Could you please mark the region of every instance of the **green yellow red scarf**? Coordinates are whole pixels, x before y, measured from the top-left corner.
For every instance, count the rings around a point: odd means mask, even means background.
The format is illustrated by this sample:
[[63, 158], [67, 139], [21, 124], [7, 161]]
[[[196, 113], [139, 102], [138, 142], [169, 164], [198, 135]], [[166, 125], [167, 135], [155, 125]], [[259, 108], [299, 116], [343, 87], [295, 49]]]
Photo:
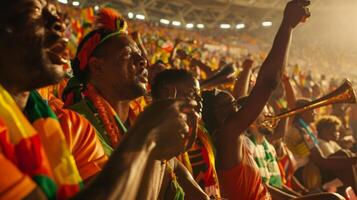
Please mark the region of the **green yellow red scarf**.
[[[201, 124], [198, 129], [197, 136], [197, 140], [202, 144], [198, 150], [202, 157], [203, 161], [197, 161], [197, 156], [195, 156], [191, 160], [188, 152], [186, 152], [178, 157], [178, 158], [186, 167], [193, 175], [196, 181], [203, 187], [205, 191], [209, 196], [220, 197], [219, 184], [215, 166], [215, 152], [214, 147], [211, 141], [211, 139], [206, 129]], [[204, 171], [201, 166], [201, 165], [202, 163], [206, 166]], [[192, 147], [189, 151], [194, 149]], [[199, 162], [200, 164], [194, 162]]]
[[81, 179], [73, 157], [67, 147], [63, 133], [57, 118], [47, 104], [45, 103], [37, 92], [31, 92], [27, 105], [24, 111], [28, 119], [24, 115], [18, 107], [12, 98], [2, 86], [0, 86], [0, 116], [8, 129], [8, 132], [0, 132], [0, 147], [6, 157], [16, 165], [24, 174], [28, 174], [36, 182], [38, 186], [42, 188], [44, 192], [49, 199], [67, 199], [77, 193], [82, 186]]

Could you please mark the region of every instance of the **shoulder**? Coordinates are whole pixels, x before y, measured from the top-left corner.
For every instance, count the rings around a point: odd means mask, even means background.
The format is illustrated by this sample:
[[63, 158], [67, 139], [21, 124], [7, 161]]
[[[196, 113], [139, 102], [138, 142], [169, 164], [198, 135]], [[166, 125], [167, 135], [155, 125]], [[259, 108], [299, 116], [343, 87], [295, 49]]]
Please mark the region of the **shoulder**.
[[243, 147], [245, 147], [245, 148], [248, 152], [249, 154], [253, 154], [253, 151], [254, 153], [256, 147], [254, 143], [251, 140], [246, 134], [244, 134], [240, 137], [242, 137]]

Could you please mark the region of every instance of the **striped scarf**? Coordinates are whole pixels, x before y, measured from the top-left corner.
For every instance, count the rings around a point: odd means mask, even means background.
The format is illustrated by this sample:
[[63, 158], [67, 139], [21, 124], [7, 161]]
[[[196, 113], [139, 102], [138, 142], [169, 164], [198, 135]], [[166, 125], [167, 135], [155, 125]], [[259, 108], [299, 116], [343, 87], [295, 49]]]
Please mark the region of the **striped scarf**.
[[211, 141], [211, 139], [206, 129], [201, 124], [198, 129], [197, 136], [197, 140], [192, 148], [183, 154], [181, 154], [178, 158], [186, 167], [191, 173], [196, 181], [205, 191], [209, 196], [216, 197], [220, 197], [219, 183], [218, 180], [215, 165], [215, 152], [214, 147]]
[[171, 180], [171, 182], [169, 186], [169, 189], [173, 191], [175, 194], [173, 198], [173, 200], [184, 200], [185, 193], [183, 189], [178, 182], [177, 179], [176, 175], [171, 165], [166, 161], [164, 161], [165, 165], [166, 165], [166, 169], [170, 176]]
[[82, 186], [81, 179], [73, 157], [70, 153], [65, 142], [65, 138], [57, 118], [47, 104], [45, 103], [37, 92], [31, 92], [24, 112], [28, 118], [28, 120], [18, 107], [15, 102], [2, 86], [0, 86], [0, 115], [9, 131], [9, 133], [4, 132], [0, 133], [0, 148], [6, 157], [16, 165], [24, 174], [28, 174], [44, 192], [48, 199], [67, 199], [77, 193]]
[[262, 180], [265, 183], [278, 188], [282, 188], [283, 184], [283, 181], [281, 175], [275, 150], [273, 146], [267, 142], [265, 138], [262, 144], [258, 144], [256, 141], [256, 137], [253, 135], [249, 135], [249, 140], [250, 138], [251, 144], [249, 145], [253, 146], [254, 151], [253, 155], [256, 163], [259, 169]]

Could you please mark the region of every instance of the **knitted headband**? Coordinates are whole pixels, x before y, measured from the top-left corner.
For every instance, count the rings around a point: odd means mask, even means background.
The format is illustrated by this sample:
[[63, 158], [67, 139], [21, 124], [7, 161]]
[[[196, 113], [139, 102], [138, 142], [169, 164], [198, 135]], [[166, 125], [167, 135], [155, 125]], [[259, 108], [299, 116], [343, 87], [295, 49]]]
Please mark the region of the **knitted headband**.
[[94, 51], [99, 45], [103, 43], [108, 39], [115, 36], [123, 34], [125, 35], [128, 34], [127, 27], [127, 23], [121, 15], [116, 11], [112, 9], [108, 8], [104, 8], [100, 10], [96, 20], [96, 29], [90, 32], [80, 43], [78, 47], [76, 56], [72, 64], [73, 71], [81, 72], [85, 70], [87, 66], [89, 59], [92, 55]]

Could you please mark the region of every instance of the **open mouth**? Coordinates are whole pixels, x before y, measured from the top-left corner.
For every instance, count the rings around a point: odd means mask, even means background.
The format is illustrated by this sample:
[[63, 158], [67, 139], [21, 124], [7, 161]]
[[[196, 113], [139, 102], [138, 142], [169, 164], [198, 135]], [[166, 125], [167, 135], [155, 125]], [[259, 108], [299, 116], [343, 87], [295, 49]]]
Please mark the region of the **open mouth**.
[[148, 73], [147, 69], [143, 69], [141, 73], [137, 75], [137, 80], [141, 83], [145, 84], [148, 83]]
[[64, 38], [60, 38], [62, 39], [57, 40], [52, 46], [47, 49], [46, 50], [48, 56], [50, 60], [53, 64], [62, 65], [69, 63], [69, 56], [66, 50], [68, 42], [68, 39]]

